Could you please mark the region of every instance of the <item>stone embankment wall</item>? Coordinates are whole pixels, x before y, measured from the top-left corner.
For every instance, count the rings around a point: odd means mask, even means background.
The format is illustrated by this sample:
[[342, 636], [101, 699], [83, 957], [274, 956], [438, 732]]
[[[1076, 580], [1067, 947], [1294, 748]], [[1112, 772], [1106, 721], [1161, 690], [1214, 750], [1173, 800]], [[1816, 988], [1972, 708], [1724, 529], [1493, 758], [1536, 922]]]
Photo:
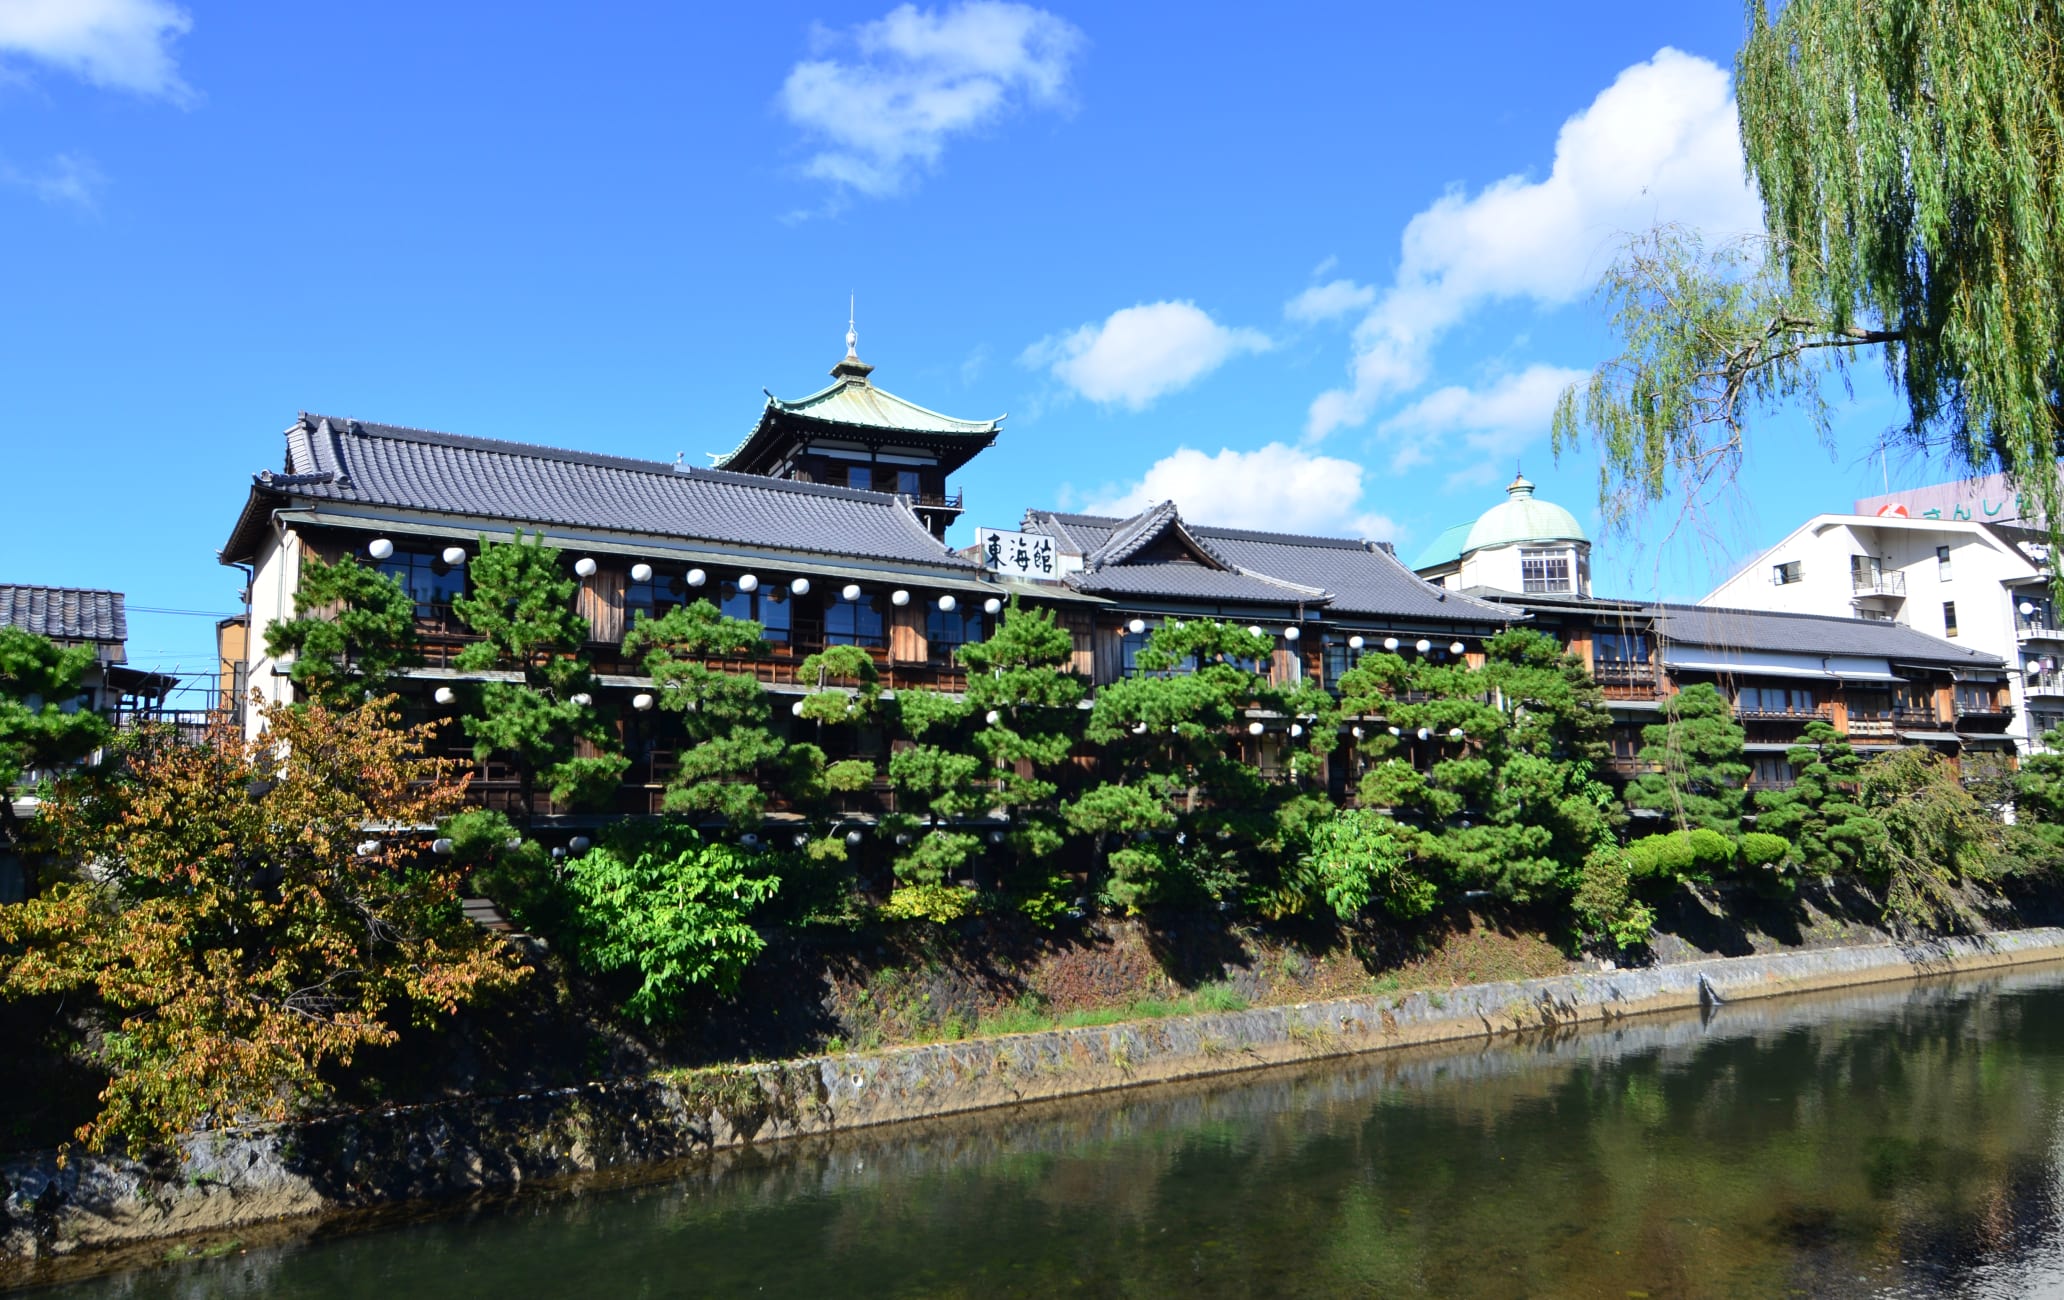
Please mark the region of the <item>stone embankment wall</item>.
[[80, 1157], [61, 1170], [49, 1154], [0, 1162], [0, 1286], [37, 1258], [235, 1228], [300, 1215], [519, 1188], [527, 1182], [671, 1163], [738, 1146], [1335, 1056], [1612, 1021], [1644, 1013], [2064, 958], [2064, 929], [2037, 929], [1931, 942], [1774, 954], [1026, 1034], [370, 1111], [289, 1125], [193, 1135], [157, 1162]]

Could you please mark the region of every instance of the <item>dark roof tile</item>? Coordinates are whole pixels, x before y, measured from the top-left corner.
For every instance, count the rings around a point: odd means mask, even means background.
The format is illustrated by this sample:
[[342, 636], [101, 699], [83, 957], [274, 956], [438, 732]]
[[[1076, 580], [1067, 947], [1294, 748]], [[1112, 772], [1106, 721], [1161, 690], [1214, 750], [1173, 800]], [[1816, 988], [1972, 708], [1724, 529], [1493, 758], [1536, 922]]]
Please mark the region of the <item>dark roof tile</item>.
[[1993, 669], [2005, 666], [1999, 657], [1967, 648], [1898, 623], [1848, 617], [1738, 609], [1698, 605], [1661, 604], [1649, 607], [1661, 636], [1669, 642], [1729, 649], [1786, 653], [1863, 656], [1904, 662]]
[[103, 590], [0, 585], [0, 625], [14, 626], [55, 640], [73, 641], [118, 642], [126, 641], [126, 618], [123, 593]]

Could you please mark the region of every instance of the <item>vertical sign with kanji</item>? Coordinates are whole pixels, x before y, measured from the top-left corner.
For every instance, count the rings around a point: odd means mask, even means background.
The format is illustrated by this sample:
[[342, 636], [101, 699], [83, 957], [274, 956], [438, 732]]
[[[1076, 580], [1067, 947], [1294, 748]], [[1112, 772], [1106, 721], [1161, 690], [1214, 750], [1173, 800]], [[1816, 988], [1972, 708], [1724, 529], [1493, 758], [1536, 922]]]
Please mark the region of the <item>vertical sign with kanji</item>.
[[981, 566], [989, 572], [1038, 581], [1057, 581], [1060, 576], [1052, 539], [1046, 535], [977, 528], [977, 550]]

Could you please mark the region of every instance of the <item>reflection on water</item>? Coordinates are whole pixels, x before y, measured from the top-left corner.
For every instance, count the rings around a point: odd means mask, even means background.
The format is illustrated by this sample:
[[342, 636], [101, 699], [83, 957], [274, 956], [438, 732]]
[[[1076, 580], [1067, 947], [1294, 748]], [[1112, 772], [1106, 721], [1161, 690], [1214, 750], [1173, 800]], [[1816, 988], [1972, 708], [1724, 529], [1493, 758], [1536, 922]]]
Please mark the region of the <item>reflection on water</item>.
[[345, 1297], [784, 1295], [1472, 1296], [2019, 1295], [2064, 1290], [2059, 1103], [2064, 1100], [2064, 969], [1723, 1008], [1711, 1017], [1646, 1018], [1599, 1030], [1443, 1053], [1381, 1054], [1344, 1063], [841, 1138], [638, 1189], [544, 1197], [394, 1229], [323, 1236], [206, 1263], [168, 1266], [64, 1289], [63, 1296]]

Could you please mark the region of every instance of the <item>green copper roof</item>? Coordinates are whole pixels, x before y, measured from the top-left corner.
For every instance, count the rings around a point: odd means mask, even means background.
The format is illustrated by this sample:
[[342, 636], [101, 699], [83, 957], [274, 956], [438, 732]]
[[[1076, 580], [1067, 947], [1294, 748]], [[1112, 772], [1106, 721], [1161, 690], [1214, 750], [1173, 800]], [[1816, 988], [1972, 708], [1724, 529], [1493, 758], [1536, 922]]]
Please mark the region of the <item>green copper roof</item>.
[[1524, 543], [1556, 541], [1590, 541], [1576, 517], [1563, 507], [1533, 498], [1534, 484], [1518, 476], [1507, 489], [1509, 499], [1485, 512], [1470, 528], [1460, 547], [1461, 554], [1487, 548]]
[[1451, 526], [1441, 532], [1421, 553], [1412, 565], [1414, 569], [1421, 572], [1457, 561], [1462, 555], [1466, 538], [1473, 527], [1473, 521]]
[[982, 421], [961, 420], [924, 408], [873, 386], [865, 377], [847, 375], [822, 390], [800, 399], [787, 400], [769, 396], [769, 407], [784, 412], [830, 422], [888, 430], [985, 437], [994, 435], [1000, 428], [1001, 418]]

